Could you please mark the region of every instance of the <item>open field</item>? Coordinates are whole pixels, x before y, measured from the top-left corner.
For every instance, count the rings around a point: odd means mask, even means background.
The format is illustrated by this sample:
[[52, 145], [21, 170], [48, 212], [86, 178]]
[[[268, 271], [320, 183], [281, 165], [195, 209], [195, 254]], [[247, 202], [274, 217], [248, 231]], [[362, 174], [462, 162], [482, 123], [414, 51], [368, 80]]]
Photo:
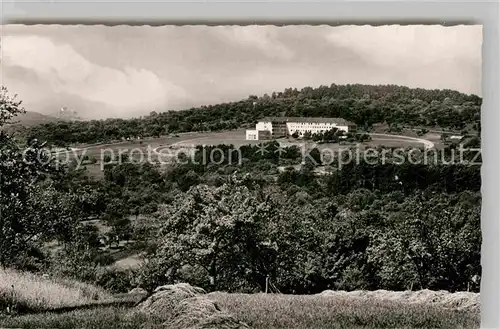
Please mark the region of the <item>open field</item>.
[[[207, 296], [216, 301], [220, 307], [255, 329], [302, 329], [306, 328], [323, 329], [341, 328], [346, 329], [397, 328], [413, 329], [420, 328], [424, 329], [435, 328], [457, 329], [478, 328], [480, 320], [479, 312], [450, 310], [430, 305], [407, 305], [395, 302], [357, 299], [327, 298], [320, 296], [309, 296], [261, 294], [248, 295], [243, 294], [212, 293]], [[0, 327], [43, 328], [114, 328], [118, 329], [139, 328], [143, 325], [156, 322], [154, 318], [138, 315], [132, 317], [128, 316], [130, 309], [119, 307], [105, 307], [86, 310], [78, 310], [60, 314], [52, 313], [31, 314], [15, 317], [0, 319]]]
[[[425, 290], [409, 292], [369, 291], [344, 292], [330, 291], [317, 295], [249, 294], [216, 292], [207, 294], [206, 297], [216, 302], [220, 308], [255, 329], [296, 329], [311, 328], [320, 329], [333, 328], [360, 329], [383, 328], [450, 328], [478, 328], [480, 319], [478, 304], [479, 294], [463, 293], [455, 294]], [[49, 279], [36, 275], [7, 270], [1, 270], [0, 275], [0, 328], [115, 328], [126, 329], [159, 324], [158, 319], [153, 316], [145, 316], [135, 312], [134, 301], [138, 296], [131, 294], [110, 295], [101, 289], [78, 282], [59, 279]], [[4, 312], [8, 304], [23, 304], [26, 308], [18, 310], [20, 315], [6, 315]], [[462, 307], [455, 303], [444, 304], [440, 301], [454, 301], [460, 299]]]
[[[245, 130], [233, 130], [235, 131], [190, 133], [174, 136], [166, 136], [158, 138], [152, 138], [140, 140], [124, 141], [111, 144], [91, 145], [83, 145], [75, 146], [75, 151], [77, 154], [85, 150], [85, 155], [100, 157], [101, 153], [105, 155], [107, 151], [112, 150], [118, 151], [120, 149], [125, 151], [140, 150], [145, 151], [149, 148], [158, 151], [170, 147], [178, 149], [187, 148], [191, 148], [198, 145], [208, 145], [231, 144], [237, 147], [244, 145], [249, 145], [262, 143], [267, 141], [256, 140], [258, 141], [245, 140]], [[367, 146], [376, 146], [383, 145], [393, 147], [407, 147], [412, 146], [416, 147], [425, 145], [428, 147], [434, 147], [438, 142], [435, 135], [430, 138], [417, 138], [408, 136], [381, 134], [371, 134], [372, 140], [364, 144]], [[295, 140], [282, 138], [277, 140], [282, 144], [287, 145], [299, 145], [303, 143], [301, 140]], [[322, 144], [325, 145], [334, 145], [332, 144]]]
[[44, 277], [24, 272], [20, 272], [8, 269], [4, 269], [0, 268], [0, 312], [9, 307], [13, 307], [19, 310], [36, 311], [40, 311], [63, 307], [71, 307], [81, 305], [85, 305], [101, 301], [111, 300], [112, 296], [102, 289], [91, 285], [69, 280], [44, 278]]
[[413, 305], [375, 299], [331, 298], [315, 295], [303, 296], [293, 295], [255, 294], [251, 295], [237, 294], [213, 293], [211, 297], [219, 302], [221, 306], [240, 319], [256, 328], [263, 329], [288, 328], [288, 329], [313, 328], [321, 329], [326, 328], [428, 328], [479, 328], [479, 312], [448, 310], [430, 305]]
[[[118, 156], [120, 152], [127, 155], [136, 161], [145, 161], [158, 162], [160, 158], [164, 162], [177, 157], [181, 153], [188, 154], [192, 148], [198, 145], [208, 145], [231, 144], [236, 147], [259, 144], [266, 141], [253, 141], [245, 140], [245, 130], [232, 130], [234, 131], [214, 132], [186, 133], [177, 135], [117, 142], [109, 144], [91, 145], [77, 145], [70, 151], [57, 153], [56, 156], [63, 161], [84, 155], [97, 159], [97, 163], [84, 165], [93, 176], [102, 177], [102, 164], [101, 159], [108, 155]], [[428, 134], [420, 138], [409, 136], [385, 134], [371, 134], [372, 140], [357, 145], [360, 149], [373, 148], [380, 146], [395, 147], [416, 147], [441, 148], [443, 145], [436, 134]], [[335, 144], [319, 144], [309, 141], [306, 147], [317, 146], [320, 150], [327, 148], [333, 151], [337, 151], [355, 145]], [[295, 145], [300, 148], [305, 145], [305, 141], [282, 138], [277, 140], [283, 147]]]
[[[220, 132], [207, 135], [205, 134], [173, 143], [174, 146], [181, 147], [191, 147], [195, 145], [206, 145], [229, 144], [233, 144], [236, 148], [244, 145], [261, 143], [266, 141], [257, 141], [245, 140], [245, 130], [236, 130], [234, 131]], [[367, 146], [375, 147], [376, 146], [383, 145], [391, 147], [420, 147], [425, 144], [428, 147], [433, 147], [437, 141], [429, 141], [424, 138], [417, 138], [409, 136], [382, 134], [370, 134], [372, 138], [372, 141], [364, 143]], [[278, 140], [281, 144], [290, 145], [296, 144], [300, 145], [304, 142], [301, 140], [296, 140], [283, 138]], [[321, 144], [324, 145], [337, 146], [340, 144]]]
[[127, 317], [129, 309], [125, 307], [120, 307], [104, 306], [96, 309], [85, 309], [77, 310], [65, 313], [46, 313], [32, 314], [13, 317], [3, 317], [0, 314], [0, 327], [5, 328], [28, 328], [36, 329], [49, 328], [53, 329], [57, 328], [64, 329], [76, 328], [81, 329], [136, 329], [141, 327], [145, 323], [153, 321], [150, 317], [144, 316]]

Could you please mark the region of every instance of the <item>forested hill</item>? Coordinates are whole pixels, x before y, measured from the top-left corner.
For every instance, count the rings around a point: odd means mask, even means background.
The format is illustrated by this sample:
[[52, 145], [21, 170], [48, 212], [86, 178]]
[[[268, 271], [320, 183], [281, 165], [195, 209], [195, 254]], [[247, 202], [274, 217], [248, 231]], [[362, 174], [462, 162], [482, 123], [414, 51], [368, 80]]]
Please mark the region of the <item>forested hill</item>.
[[359, 126], [367, 128], [376, 123], [386, 123], [392, 125], [421, 126], [457, 130], [468, 128], [480, 131], [480, 107], [483, 99], [475, 95], [468, 95], [452, 90], [430, 90], [392, 85], [333, 85], [316, 88], [306, 87], [301, 90], [289, 88], [282, 92], [274, 92], [270, 95], [266, 94], [262, 97], [252, 96], [240, 101], [200, 107], [181, 111], [171, 111], [159, 113], [151, 112], [148, 116], [126, 120], [118, 119], [97, 120], [81, 122], [60, 122], [44, 124], [29, 128], [26, 133], [27, 138], [35, 137], [59, 145], [78, 142], [83, 143], [92, 143], [108, 141], [134, 136], [158, 136], [170, 133], [194, 131], [213, 131], [238, 128], [251, 125], [257, 120], [265, 116], [280, 116], [341, 117], [354, 122]]

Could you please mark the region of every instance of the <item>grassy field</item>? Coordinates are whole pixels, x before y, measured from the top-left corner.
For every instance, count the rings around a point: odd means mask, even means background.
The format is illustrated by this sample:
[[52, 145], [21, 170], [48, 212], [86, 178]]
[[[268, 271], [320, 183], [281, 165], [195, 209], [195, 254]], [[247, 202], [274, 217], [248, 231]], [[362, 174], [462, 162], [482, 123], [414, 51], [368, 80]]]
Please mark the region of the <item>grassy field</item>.
[[[206, 296], [216, 301], [220, 307], [255, 329], [303, 329], [307, 328], [322, 329], [360, 329], [393, 328], [416, 329], [445, 328], [453, 329], [478, 328], [480, 323], [479, 311], [452, 310], [425, 304], [414, 305], [382, 300], [347, 298], [314, 295], [308, 296], [264, 294], [245, 294], [211, 293]], [[152, 328], [161, 323], [159, 319], [131, 312], [131, 308], [103, 306], [98, 308], [76, 310], [63, 313], [43, 313], [14, 316], [0, 316], [0, 328], [78, 328], [87, 329], [108, 328], [113, 329]], [[52, 296], [54, 301], [59, 295], [56, 290]]]
[[[261, 143], [263, 141], [250, 141], [245, 139], [245, 130], [233, 130], [235, 131], [215, 132], [205, 132], [184, 134], [175, 136], [169, 136], [139, 140], [124, 141], [111, 144], [93, 145], [82, 145], [74, 146], [81, 151], [74, 151], [78, 154], [84, 149], [84, 154], [99, 159], [103, 156], [112, 154], [117, 155], [120, 149], [124, 153], [132, 154], [132, 157], [142, 152], [146, 158], [148, 149], [166, 150], [170, 145], [176, 148], [191, 147], [198, 145], [207, 145], [232, 144], [237, 147], [244, 145], [255, 144]], [[381, 145], [393, 147], [415, 147], [422, 146], [422, 143], [409, 136], [383, 135], [373, 135], [371, 141], [365, 143], [365, 146], [374, 147]], [[280, 143], [287, 145], [299, 144], [303, 141], [295, 140], [279, 139]], [[71, 151], [68, 155], [61, 153], [60, 156], [63, 160], [67, 156], [71, 157], [74, 155]], [[422, 138], [431, 140], [435, 143], [439, 141], [429, 135], [428, 137], [425, 136]], [[323, 144], [323, 146], [334, 147], [344, 147], [338, 144]], [[156, 160], [156, 153], [151, 151], [152, 159]]]
[[85, 283], [58, 278], [59, 279], [50, 278], [23, 272], [0, 268], [0, 312], [6, 310], [7, 308], [16, 310], [20, 312], [32, 312], [48, 310], [63, 307], [70, 307], [112, 300], [112, 296], [102, 289]]
[[434, 306], [424, 305], [407, 305], [395, 302], [346, 298], [332, 298], [321, 296], [273, 295], [257, 294], [236, 294], [214, 293], [210, 297], [218, 301], [220, 305], [241, 320], [259, 329], [292, 329], [313, 328], [317, 329], [336, 328], [354, 328], [358, 329], [389, 328], [479, 328], [479, 312], [448, 310]]
[[140, 328], [144, 323], [156, 323], [151, 317], [138, 315], [128, 316], [129, 309], [122, 307], [112, 307], [107, 306], [95, 309], [89, 309], [77, 310], [61, 314], [57, 313], [48, 313], [32, 314], [14, 317], [3, 317], [0, 314], [0, 328], [25, 328], [40, 329], [44, 328], [59, 329], [134, 329]]
[[[458, 329], [473, 328], [478, 328], [480, 323], [480, 317], [478, 312], [448, 310], [436, 307], [421, 305], [405, 305], [386, 301], [382, 302], [362, 300], [335, 299], [316, 296], [253, 295], [214, 293], [209, 296], [217, 301], [221, 307], [255, 329], [303, 329], [307, 328], [322, 329], [364, 329], [387, 328], [410, 329], [423, 328], [427, 329], [436, 328]], [[120, 307], [103, 307], [98, 309], [86, 310], [79, 310], [61, 314], [48, 313], [42, 314], [36, 314], [0, 319], [0, 327], [35, 328], [118, 328], [122, 329], [139, 328], [143, 323], [158, 324], [157, 320], [147, 317], [136, 316], [132, 317], [128, 316], [130, 310]]]
[[[188, 133], [157, 138], [150, 138], [139, 140], [123, 141], [111, 144], [93, 145], [75, 145], [76, 151], [64, 152], [58, 154], [58, 158], [63, 161], [74, 158], [75, 154], [83, 154], [96, 159], [98, 162], [94, 164], [86, 164], [85, 166], [90, 174], [95, 177], [103, 178], [103, 164], [100, 159], [108, 155], [118, 156], [120, 152], [129, 155], [133, 162], [150, 161], [157, 162], [160, 155], [165, 163], [169, 159], [174, 159], [179, 156], [179, 153], [189, 154], [188, 150], [197, 145], [206, 145], [233, 144], [236, 148], [244, 145], [261, 143], [263, 141], [251, 141], [245, 140], [245, 130], [233, 130], [235, 131]], [[388, 147], [422, 147], [423, 144], [412, 136], [382, 135], [373, 135], [371, 141], [362, 144], [360, 148], [375, 148], [382, 145]], [[428, 134], [428, 135], [421, 137], [429, 141], [437, 148], [441, 148], [442, 144], [439, 140], [437, 135]], [[278, 140], [283, 146], [296, 145], [300, 147], [304, 141], [283, 138]], [[346, 148], [346, 145], [334, 144], [318, 144], [318, 149], [323, 149], [327, 148], [334, 151]]]

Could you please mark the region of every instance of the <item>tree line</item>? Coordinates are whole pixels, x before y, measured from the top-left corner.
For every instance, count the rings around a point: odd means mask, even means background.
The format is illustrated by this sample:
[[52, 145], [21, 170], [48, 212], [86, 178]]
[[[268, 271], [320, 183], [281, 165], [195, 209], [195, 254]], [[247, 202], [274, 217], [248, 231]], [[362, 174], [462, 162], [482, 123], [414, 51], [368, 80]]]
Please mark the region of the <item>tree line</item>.
[[53, 122], [24, 129], [22, 133], [28, 140], [37, 138], [59, 146], [66, 146], [73, 143], [98, 143], [138, 137], [155, 137], [182, 132], [203, 131], [220, 131], [252, 126], [257, 120], [267, 116], [340, 117], [355, 123], [361, 128], [367, 130], [375, 123], [386, 123], [395, 131], [403, 126], [426, 127], [461, 131], [465, 129], [480, 131], [480, 107], [483, 99], [475, 95], [467, 95], [453, 90], [430, 90], [392, 85], [363, 85], [359, 84], [345, 85], [333, 85], [315, 88], [307, 87], [300, 90], [290, 88], [259, 97], [253, 95], [243, 100], [176, 111], [154, 112], [142, 117], [130, 119], [114, 119], [67, 122]]

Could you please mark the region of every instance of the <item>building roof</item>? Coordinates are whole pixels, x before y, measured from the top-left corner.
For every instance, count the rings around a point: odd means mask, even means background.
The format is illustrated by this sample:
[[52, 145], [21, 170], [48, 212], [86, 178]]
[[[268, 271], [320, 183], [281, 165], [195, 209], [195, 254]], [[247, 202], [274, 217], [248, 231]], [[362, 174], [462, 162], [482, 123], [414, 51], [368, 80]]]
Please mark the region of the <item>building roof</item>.
[[316, 123], [334, 123], [338, 125], [355, 125], [354, 123], [346, 120], [342, 118], [333, 118], [313, 117], [265, 117], [257, 121], [262, 122], [293, 122]]

